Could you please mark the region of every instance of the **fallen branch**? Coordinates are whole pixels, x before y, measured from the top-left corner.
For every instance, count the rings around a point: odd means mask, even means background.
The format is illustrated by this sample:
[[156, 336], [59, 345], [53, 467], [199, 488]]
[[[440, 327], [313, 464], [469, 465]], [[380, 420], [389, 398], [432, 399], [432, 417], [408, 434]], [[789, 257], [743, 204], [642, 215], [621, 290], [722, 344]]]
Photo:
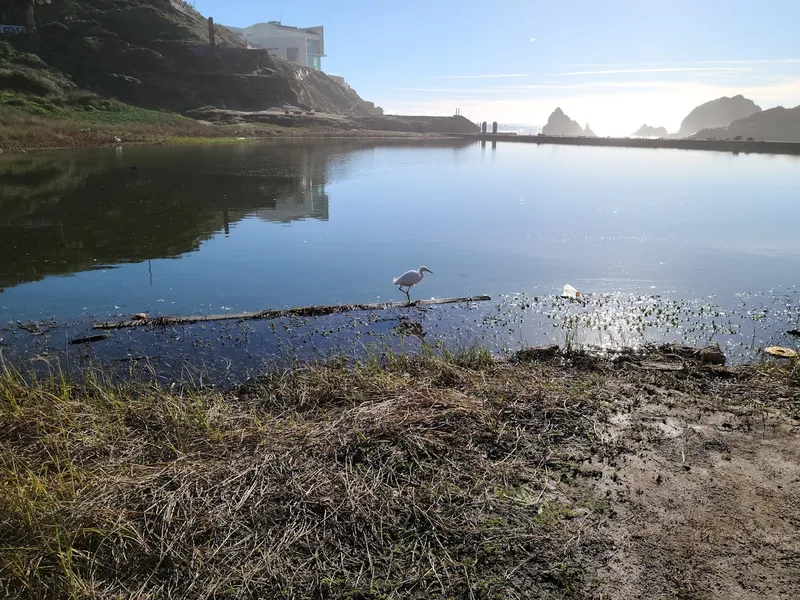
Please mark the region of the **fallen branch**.
[[270, 309], [253, 313], [231, 313], [219, 315], [178, 316], [174, 317], [165, 316], [138, 318], [119, 321], [109, 321], [93, 323], [93, 329], [112, 329], [150, 325], [166, 325], [187, 324], [210, 321], [231, 320], [272, 319], [290, 316], [320, 316], [358, 311], [384, 310], [388, 309], [468, 302], [488, 301], [492, 298], [486, 294], [478, 296], [421, 300], [410, 303], [400, 302], [361, 304], [352, 304], [325, 306], [313, 306], [284, 309]]

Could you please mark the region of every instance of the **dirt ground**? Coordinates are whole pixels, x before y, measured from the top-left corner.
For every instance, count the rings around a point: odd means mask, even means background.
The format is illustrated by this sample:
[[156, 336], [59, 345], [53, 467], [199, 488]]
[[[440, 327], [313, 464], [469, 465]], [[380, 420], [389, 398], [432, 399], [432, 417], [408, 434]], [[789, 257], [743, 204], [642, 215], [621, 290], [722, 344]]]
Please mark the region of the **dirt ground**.
[[800, 394], [797, 387], [784, 387], [765, 377], [707, 370], [703, 376], [637, 366], [642, 375], [608, 384], [609, 398], [617, 408], [604, 427], [604, 442], [619, 449], [619, 454], [601, 465], [602, 475], [595, 480], [594, 491], [611, 502], [610, 518], [599, 524], [598, 533], [610, 546], [595, 571], [601, 599], [724, 599], [731, 600], [800, 598]]

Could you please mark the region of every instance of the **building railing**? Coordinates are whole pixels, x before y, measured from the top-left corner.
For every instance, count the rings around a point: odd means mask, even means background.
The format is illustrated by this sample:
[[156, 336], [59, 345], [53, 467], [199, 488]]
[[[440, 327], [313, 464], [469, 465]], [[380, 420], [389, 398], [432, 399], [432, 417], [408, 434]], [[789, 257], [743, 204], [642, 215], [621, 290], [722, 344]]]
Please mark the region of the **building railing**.
[[25, 33], [25, 27], [18, 25], [4, 25], [0, 24], [0, 35], [20, 35]]

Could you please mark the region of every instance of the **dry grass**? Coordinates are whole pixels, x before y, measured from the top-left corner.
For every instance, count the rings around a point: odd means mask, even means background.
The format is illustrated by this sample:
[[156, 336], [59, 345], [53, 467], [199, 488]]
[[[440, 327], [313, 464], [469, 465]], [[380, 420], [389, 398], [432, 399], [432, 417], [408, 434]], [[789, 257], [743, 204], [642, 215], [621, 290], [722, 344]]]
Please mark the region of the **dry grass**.
[[[474, 352], [465, 356], [391, 359], [385, 364], [315, 366], [272, 374], [236, 392], [165, 389], [142, 383], [117, 385], [92, 376], [80, 385], [62, 378], [28, 383], [8, 370], [0, 379], [0, 590], [8, 598], [507, 598], [585, 596], [584, 575], [577, 567], [584, 543], [575, 510], [562, 496], [560, 480], [575, 472], [594, 441], [594, 409], [571, 384], [538, 367], [494, 363], [485, 354]], [[599, 384], [588, 377], [582, 390]]]
[[[497, 362], [478, 349], [458, 355], [416, 357], [393, 356], [354, 365], [340, 362], [270, 373], [240, 389], [225, 392], [176, 386], [169, 389], [142, 382], [115, 384], [92, 372], [79, 383], [58, 375], [46, 381], [28, 381], [7, 369], [0, 377], [0, 592], [7, 598], [595, 598], [611, 585], [594, 574], [617, 550], [610, 540], [634, 534], [636, 521], [617, 520], [640, 492], [593, 492], [597, 476], [618, 486], [617, 470], [651, 445], [636, 426], [622, 438], [609, 435], [621, 416], [655, 404], [687, 419], [728, 410], [755, 424], [768, 412], [800, 420], [800, 381], [793, 363], [729, 369], [686, 364], [681, 372], [651, 368], [653, 357], [604, 362], [577, 355], [570, 358], [522, 354], [517, 362]], [[654, 564], [665, 581], [693, 566], [672, 559]], [[653, 514], [666, 515], [669, 506], [654, 496]], [[746, 516], [750, 508], [733, 503], [725, 510]], [[675, 476], [692, 475], [677, 464]], [[644, 471], [644, 482], [656, 478], [655, 472]]]

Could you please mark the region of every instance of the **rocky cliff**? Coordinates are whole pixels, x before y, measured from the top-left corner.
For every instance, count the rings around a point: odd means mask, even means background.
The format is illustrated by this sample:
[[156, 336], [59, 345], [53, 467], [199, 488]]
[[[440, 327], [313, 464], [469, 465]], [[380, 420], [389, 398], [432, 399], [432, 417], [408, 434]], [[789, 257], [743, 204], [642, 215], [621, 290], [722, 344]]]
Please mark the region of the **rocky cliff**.
[[756, 113], [744, 118], [736, 120], [726, 127], [703, 129], [692, 137], [696, 139], [747, 139], [751, 138], [756, 141], [769, 141], [800, 142], [800, 105], [791, 109], [779, 107]]
[[678, 136], [685, 137], [693, 134], [703, 129], [725, 127], [732, 123], [733, 121], [747, 117], [755, 113], [761, 112], [762, 109], [751, 100], [739, 95], [732, 97], [722, 97], [703, 104], [693, 109], [682, 121]]
[[575, 137], [582, 136], [597, 137], [587, 123], [586, 128], [582, 128], [578, 122], [571, 119], [563, 112], [561, 108], [556, 108], [549, 118], [547, 123], [542, 130], [542, 134], [553, 136], [568, 136]]
[[270, 55], [265, 50], [247, 50], [240, 39], [224, 27], [214, 26], [215, 45], [210, 45], [208, 21], [187, 3], [177, 0], [61, 0], [36, 6], [37, 34], [13, 40], [19, 51], [39, 56], [47, 66], [65, 74], [79, 86], [102, 95], [149, 108], [161, 108], [180, 112], [206, 105], [237, 110], [260, 110], [284, 105], [348, 116], [367, 116], [381, 113], [375, 106], [320, 72], [297, 66]]
[[651, 126], [644, 124], [635, 132], [631, 134], [631, 137], [667, 137], [668, 133], [665, 127], [657, 127]]

